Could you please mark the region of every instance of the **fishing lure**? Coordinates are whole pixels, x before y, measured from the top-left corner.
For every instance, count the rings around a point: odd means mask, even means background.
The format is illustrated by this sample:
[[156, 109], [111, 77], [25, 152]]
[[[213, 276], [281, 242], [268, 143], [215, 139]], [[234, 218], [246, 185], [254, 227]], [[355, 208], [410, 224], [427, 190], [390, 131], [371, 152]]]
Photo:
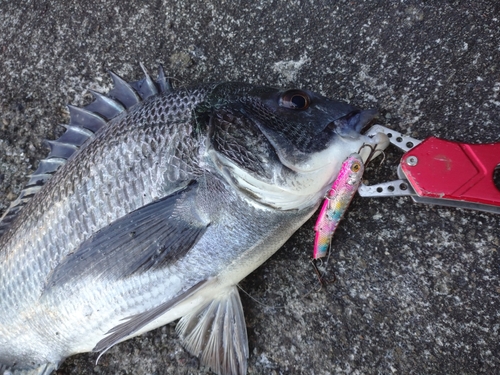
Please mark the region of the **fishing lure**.
[[360, 155], [356, 153], [352, 153], [342, 164], [340, 171], [331, 188], [325, 198], [317, 221], [315, 227], [316, 234], [314, 244], [313, 259], [317, 259], [325, 256], [329, 247], [331, 240], [340, 220], [344, 214], [360, 184], [364, 170], [364, 165], [363, 160]]

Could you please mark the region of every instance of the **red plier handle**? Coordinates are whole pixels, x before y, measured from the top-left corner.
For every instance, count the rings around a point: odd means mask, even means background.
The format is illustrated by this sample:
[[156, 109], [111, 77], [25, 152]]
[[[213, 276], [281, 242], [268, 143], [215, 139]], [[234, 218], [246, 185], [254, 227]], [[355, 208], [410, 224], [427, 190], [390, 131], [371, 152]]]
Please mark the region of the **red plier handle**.
[[500, 190], [495, 186], [494, 179], [495, 169], [500, 166], [500, 143], [484, 144], [469, 144], [450, 141], [433, 137], [429, 137], [406, 153], [401, 160], [401, 168], [409, 182], [419, 196], [424, 197], [455, 200], [496, 206], [500, 207]]
[[365, 197], [396, 196], [410, 195], [416, 202], [475, 209], [495, 213], [500, 213], [500, 187], [495, 184], [495, 174], [500, 180], [500, 143], [482, 144], [469, 144], [450, 141], [434, 137], [430, 137], [423, 141], [420, 141], [379, 125], [376, 125], [368, 130], [367, 135], [373, 135], [379, 132], [385, 133], [393, 144], [405, 151], [398, 169], [399, 180], [370, 186], [362, 185], [358, 190], [360, 195]]

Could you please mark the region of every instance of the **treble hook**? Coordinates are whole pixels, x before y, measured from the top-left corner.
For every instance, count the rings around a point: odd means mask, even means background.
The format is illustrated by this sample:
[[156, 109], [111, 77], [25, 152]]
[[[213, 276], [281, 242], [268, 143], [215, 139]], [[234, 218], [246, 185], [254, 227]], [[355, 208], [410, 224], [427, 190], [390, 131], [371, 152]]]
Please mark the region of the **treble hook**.
[[383, 156], [380, 165], [385, 161], [385, 151], [383, 150], [378, 150], [375, 148], [377, 147], [370, 144], [364, 143], [363, 144], [360, 148], [359, 147], [358, 154], [360, 154], [362, 149], [366, 147], [368, 147], [370, 150], [370, 154], [369, 154], [365, 163], [366, 166], [370, 161], [371, 161], [374, 156], [376, 152], [380, 152], [382, 155]]

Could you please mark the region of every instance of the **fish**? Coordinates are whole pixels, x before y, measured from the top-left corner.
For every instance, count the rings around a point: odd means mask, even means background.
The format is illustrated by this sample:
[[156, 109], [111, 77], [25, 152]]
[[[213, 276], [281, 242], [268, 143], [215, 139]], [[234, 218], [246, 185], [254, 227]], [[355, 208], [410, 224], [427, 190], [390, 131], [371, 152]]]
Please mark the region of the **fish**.
[[387, 138], [362, 136], [361, 131], [374, 118], [376, 111], [361, 109], [306, 90], [282, 89], [239, 82], [220, 82], [173, 88], [161, 65], [154, 80], [141, 64], [145, 78], [130, 83], [111, 71], [114, 87], [107, 95], [92, 91], [95, 100], [83, 107], [69, 106], [69, 123], [61, 137], [48, 143], [51, 153], [42, 160], [18, 198], [3, 215], [0, 228], [0, 369], [6, 374], [49, 375], [66, 358], [77, 353], [96, 352], [101, 356], [110, 348], [128, 339], [179, 319], [176, 330], [185, 348], [219, 375], [246, 374], [249, 351], [244, 315], [237, 287], [238, 282], [266, 261], [314, 213], [345, 158], [364, 144], [372, 144], [382, 151], [389, 143]]
[[358, 188], [361, 182], [364, 170], [364, 163], [362, 157], [357, 153], [352, 153], [343, 163], [337, 176], [325, 198], [316, 223], [315, 228], [316, 233], [315, 237], [313, 253], [313, 259], [318, 259], [325, 256], [330, 245], [334, 233], [340, 221], [344, 215]]

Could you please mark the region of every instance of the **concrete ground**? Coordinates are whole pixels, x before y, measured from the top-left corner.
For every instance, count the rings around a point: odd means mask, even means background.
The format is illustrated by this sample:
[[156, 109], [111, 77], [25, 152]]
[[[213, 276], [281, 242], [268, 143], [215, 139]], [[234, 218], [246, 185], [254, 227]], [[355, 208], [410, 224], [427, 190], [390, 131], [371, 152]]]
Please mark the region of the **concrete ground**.
[[[221, 0], [95, 1], [32, 1], [0, 2], [0, 213], [19, 192], [28, 175], [47, 152], [41, 140], [54, 138], [64, 131], [60, 125], [68, 120], [66, 103], [81, 104], [89, 100], [88, 88], [107, 92], [111, 83], [105, 71], [111, 69], [130, 80], [140, 77], [139, 61], [152, 71], [160, 62], [179, 83], [237, 80], [274, 86], [302, 87], [367, 108], [379, 108], [382, 124], [419, 139], [432, 135], [468, 143], [500, 141], [500, 4], [496, 1], [315, 1], [225, 1]], [[418, 205], [407, 198], [367, 199], [356, 197], [334, 238], [332, 253], [326, 266], [327, 277], [337, 279], [320, 290], [309, 260], [312, 251], [314, 219], [306, 223], [277, 254], [241, 283], [250, 342], [249, 374], [491, 374], [500, 372], [500, 254], [499, 215], [459, 209]], [[203, 374], [210, 373], [182, 348], [171, 324], [112, 348], [95, 366], [96, 354], [83, 354], [67, 359], [56, 374]], [[389, 149], [384, 164], [366, 173], [372, 183], [397, 177], [394, 168], [402, 153]]]

